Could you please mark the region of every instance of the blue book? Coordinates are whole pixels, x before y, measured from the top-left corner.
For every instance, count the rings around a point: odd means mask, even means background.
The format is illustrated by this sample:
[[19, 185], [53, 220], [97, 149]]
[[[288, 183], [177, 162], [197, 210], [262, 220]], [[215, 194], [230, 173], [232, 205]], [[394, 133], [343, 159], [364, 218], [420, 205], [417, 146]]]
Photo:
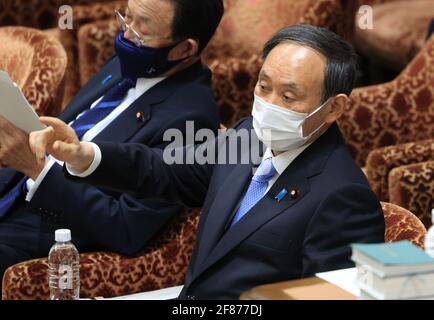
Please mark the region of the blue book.
[[352, 259], [356, 264], [368, 267], [374, 272], [383, 277], [410, 274], [434, 272], [434, 259], [428, 255], [421, 249], [408, 241], [398, 241], [400, 242], [373, 244], [353, 244], [352, 246], [353, 252]]

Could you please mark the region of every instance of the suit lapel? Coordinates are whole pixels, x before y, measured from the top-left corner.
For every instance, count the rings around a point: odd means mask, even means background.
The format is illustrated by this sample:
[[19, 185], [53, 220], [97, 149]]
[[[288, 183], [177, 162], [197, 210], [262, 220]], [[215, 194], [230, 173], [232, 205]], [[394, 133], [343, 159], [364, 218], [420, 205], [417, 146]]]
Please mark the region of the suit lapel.
[[[94, 138], [95, 141], [105, 141], [122, 142], [126, 141], [145, 125], [150, 119], [152, 115], [152, 106], [156, 105], [162, 102], [185, 82], [196, 78], [202, 69], [202, 65], [200, 61], [190, 67], [168, 78], [154, 86], [137, 99], [108, 126]], [[74, 99], [65, 111], [60, 117], [63, 121], [68, 122], [75, 120], [78, 115], [86, 109], [106, 92], [110, 88], [122, 79], [117, 58], [111, 63], [115, 63], [108, 71], [101, 72], [76, 95], [81, 95], [79, 104]]]
[[117, 59], [114, 59], [110, 64], [108, 68], [105, 68], [93, 78], [78, 92], [74, 98], [68, 105], [64, 112], [58, 117], [62, 120], [67, 123], [75, 120], [78, 115], [88, 108], [98, 99], [114, 85], [122, 80], [122, 78]]
[[[227, 174], [227, 178], [219, 189], [209, 209], [208, 213], [215, 212], [219, 212], [219, 214], [208, 214], [204, 226], [203, 233], [207, 236], [203, 237], [198, 249], [198, 254], [196, 260], [196, 265], [201, 265], [209, 255], [223, 234], [229, 219], [236, 208], [251, 180], [253, 172], [254, 164], [258, 164], [262, 156], [261, 150], [263, 146], [262, 143], [258, 144], [252, 143], [255, 147], [254, 151], [244, 150], [247, 154], [260, 156], [253, 159], [249, 157], [250, 163], [246, 164], [237, 165]], [[239, 157], [246, 159], [246, 154]]]
[[[126, 141], [145, 125], [151, 117], [151, 104], [148, 99], [150, 94], [145, 93], [125, 110], [101, 132], [95, 137], [94, 141], [101, 141], [122, 142]], [[138, 118], [137, 114], [141, 114]]]
[[[288, 209], [302, 199], [309, 191], [309, 183], [301, 163], [299, 165], [295, 164], [288, 167], [282, 174], [270, 190], [242, 219], [228, 230], [213, 249], [199, 269], [195, 272], [195, 276], [200, 274], [223, 257], [259, 228], [266, 223]], [[297, 198], [293, 199], [289, 194], [281, 201], [277, 201], [275, 198], [284, 187], [288, 191], [296, 189], [298, 193]]]
[[[228, 177], [219, 190], [214, 199], [209, 212], [218, 212], [221, 214], [208, 215], [204, 226], [203, 233], [205, 236], [201, 239], [196, 260], [196, 265], [202, 265], [204, 261], [208, 256], [222, 235], [229, 217], [229, 213], [231, 213], [237, 205], [242, 195], [252, 176], [252, 171], [253, 165], [237, 165], [228, 175]], [[228, 190], [232, 190], [229, 193]]]
[[179, 75], [175, 75], [164, 80], [153, 87], [146, 92], [136, 100], [124, 111], [108, 126], [94, 139], [97, 141], [104, 141], [121, 142], [126, 141], [145, 125], [150, 119], [152, 115], [152, 107], [161, 103], [178, 88], [179, 88], [181, 79]]

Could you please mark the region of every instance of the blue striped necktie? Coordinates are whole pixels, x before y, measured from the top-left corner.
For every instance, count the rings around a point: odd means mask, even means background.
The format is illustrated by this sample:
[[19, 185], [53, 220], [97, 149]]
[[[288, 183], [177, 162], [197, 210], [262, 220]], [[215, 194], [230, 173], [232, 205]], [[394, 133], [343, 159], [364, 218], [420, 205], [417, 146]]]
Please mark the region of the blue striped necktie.
[[128, 79], [124, 79], [116, 85], [109, 90], [104, 96], [93, 108], [89, 109], [80, 116], [71, 126], [75, 130], [77, 135], [80, 140], [86, 132], [92, 128], [98, 123], [108, 116], [113, 110], [121, 104], [125, 97], [129, 89], [133, 88], [135, 85], [135, 81]]
[[274, 177], [277, 172], [272, 163], [272, 158], [268, 158], [263, 160], [252, 178], [251, 182], [247, 191], [232, 221], [231, 226], [235, 225], [245, 214], [249, 212], [252, 207], [262, 199], [265, 194], [268, 187], [268, 182]]
[[[135, 86], [135, 81], [128, 79], [124, 79], [105, 93], [104, 97], [92, 108], [86, 111], [70, 126], [75, 130], [77, 135], [80, 140], [86, 132], [109, 115], [113, 110], [121, 104], [129, 90]], [[19, 198], [19, 197], [25, 193], [26, 189], [25, 187], [28, 177], [24, 177], [5, 195], [0, 200], [0, 219], [2, 219], [9, 211]]]

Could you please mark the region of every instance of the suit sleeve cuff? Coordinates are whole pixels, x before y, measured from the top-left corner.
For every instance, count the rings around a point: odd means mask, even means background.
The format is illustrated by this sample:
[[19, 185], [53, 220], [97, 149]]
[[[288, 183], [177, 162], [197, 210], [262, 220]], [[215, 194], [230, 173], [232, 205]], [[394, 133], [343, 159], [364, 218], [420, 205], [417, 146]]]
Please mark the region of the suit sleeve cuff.
[[97, 144], [90, 142], [88, 142], [92, 145], [94, 152], [94, 158], [91, 164], [88, 169], [87, 168], [84, 172], [80, 172], [74, 171], [66, 162], [65, 166], [67, 171], [70, 175], [82, 178], [88, 177], [89, 176], [97, 169], [101, 162], [102, 158], [102, 154], [100, 149]]
[[41, 172], [35, 181], [29, 178], [26, 183], [27, 188], [28, 192], [25, 199], [29, 203], [32, 199], [37, 190], [49, 171], [55, 162], [54, 160], [50, 159]]

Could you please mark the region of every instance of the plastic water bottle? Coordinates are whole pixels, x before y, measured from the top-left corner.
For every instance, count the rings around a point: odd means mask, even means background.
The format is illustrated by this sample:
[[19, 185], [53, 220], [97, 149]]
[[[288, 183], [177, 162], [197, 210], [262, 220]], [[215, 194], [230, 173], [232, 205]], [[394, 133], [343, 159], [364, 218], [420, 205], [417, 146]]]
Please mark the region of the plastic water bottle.
[[48, 269], [49, 278], [50, 300], [78, 300], [79, 298], [80, 287], [79, 262], [79, 253], [75, 246], [71, 242], [71, 232], [67, 229], [60, 229], [55, 231], [55, 243], [50, 250], [48, 258], [49, 271]]
[[432, 222], [433, 224], [429, 229], [425, 237], [425, 252], [429, 255], [434, 258], [434, 210], [433, 208], [431, 212], [432, 218]]

